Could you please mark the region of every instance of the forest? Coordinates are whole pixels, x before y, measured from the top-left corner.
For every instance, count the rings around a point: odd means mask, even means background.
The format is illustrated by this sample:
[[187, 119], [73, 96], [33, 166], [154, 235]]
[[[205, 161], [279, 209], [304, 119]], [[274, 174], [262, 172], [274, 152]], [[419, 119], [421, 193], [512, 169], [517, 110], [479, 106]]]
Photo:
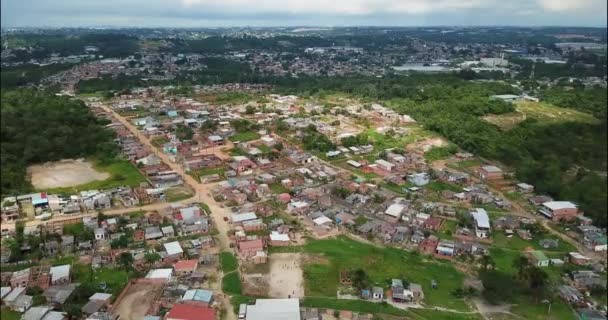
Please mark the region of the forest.
[[88, 157], [94, 157], [101, 162], [114, 158], [117, 154], [117, 147], [113, 141], [114, 132], [106, 128], [104, 122], [95, 117], [82, 101], [69, 98], [56, 96], [36, 91], [24, 90], [3, 90], [0, 97], [1, 107], [1, 139], [0, 143], [1, 189], [1, 195], [10, 195], [30, 191], [32, 187], [26, 179], [26, 170], [28, 165], [69, 158]]

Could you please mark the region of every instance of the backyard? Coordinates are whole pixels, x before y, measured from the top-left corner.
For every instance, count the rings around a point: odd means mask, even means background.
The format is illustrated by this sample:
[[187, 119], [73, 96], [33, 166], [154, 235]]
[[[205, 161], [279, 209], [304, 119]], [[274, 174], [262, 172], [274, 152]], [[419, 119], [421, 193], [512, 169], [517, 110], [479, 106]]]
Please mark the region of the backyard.
[[249, 141], [256, 140], [260, 138], [260, 136], [258, 133], [251, 131], [247, 131], [243, 132], [240, 132], [236, 133], [228, 138], [232, 141], [246, 142]]

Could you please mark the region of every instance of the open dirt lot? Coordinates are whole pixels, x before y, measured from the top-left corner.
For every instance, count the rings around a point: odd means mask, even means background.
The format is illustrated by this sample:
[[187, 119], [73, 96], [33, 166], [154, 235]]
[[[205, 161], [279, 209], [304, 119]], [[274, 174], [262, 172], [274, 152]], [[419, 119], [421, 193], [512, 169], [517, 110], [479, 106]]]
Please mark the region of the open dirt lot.
[[120, 302], [114, 306], [113, 311], [114, 315], [119, 315], [121, 320], [140, 320], [144, 317], [162, 289], [162, 284], [146, 283], [134, 283], [128, 290]]
[[33, 165], [28, 168], [28, 174], [31, 178], [31, 183], [36, 189], [40, 189], [76, 186], [98, 180], [104, 180], [110, 177], [109, 173], [95, 171], [91, 163], [81, 160], [63, 160], [56, 162], [50, 162], [40, 165]]
[[270, 287], [269, 296], [275, 298], [300, 297], [304, 297], [304, 288], [303, 273], [301, 267], [301, 258], [300, 254], [294, 253], [283, 253], [279, 254], [274, 254], [270, 256], [270, 274], [269, 283]]

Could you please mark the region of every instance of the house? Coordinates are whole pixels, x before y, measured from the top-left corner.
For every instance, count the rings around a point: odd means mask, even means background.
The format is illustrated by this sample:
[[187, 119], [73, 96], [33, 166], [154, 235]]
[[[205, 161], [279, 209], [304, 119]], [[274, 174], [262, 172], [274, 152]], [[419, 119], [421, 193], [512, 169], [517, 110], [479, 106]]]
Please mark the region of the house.
[[578, 265], [586, 265], [590, 263], [591, 259], [577, 252], [570, 252], [569, 255], [569, 259], [571, 263]]
[[212, 135], [207, 138], [208, 143], [214, 146], [219, 146], [224, 144], [224, 140], [221, 136], [217, 135]]
[[427, 185], [430, 181], [430, 177], [428, 173], [424, 172], [420, 173], [416, 173], [410, 174], [407, 176], [407, 180], [411, 183], [417, 186], [422, 186]]
[[248, 305], [245, 310], [246, 314], [244, 320], [300, 320], [301, 318], [300, 314], [299, 299], [256, 299], [255, 305]]
[[173, 269], [169, 268], [165, 268], [161, 269], [152, 269], [146, 274], [145, 278], [148, 279], [167, 281], [171, 280], [173, 272]]
[[161, 228], [161, 231], [164, 237], [166, 238], [170, 238], [175, 237], [175, 232], [173, 228], [173, 226], [169, 225], [170, 226], [165, 226]]
[[516, 186], [517, 191], [521, 192], [522, 193], [530, 193], [534, 192], [534, 186], [526, 183], [518, 183]]
[[560, 285], [558, 288], [558, 293], [561, 298], [568, 303], [573, 304], [577, 304], [584, 301], [584, 297], [579, 290], [573, 287], [564, 285]]
[[535, 251], [530, 251], [527, 253], [528, 257], [529, 260], [532, 265], [539, 267], [545, 267], [549, 266], [550, 260], [542, 251], [534, 250]]
[[191, 304], [177, 303], [179, 304], [174, 304], [170, 311], [165, 315], [165, 320], [215, 320], [216, 318], [215, 310], [208, 307]]
[[246, 258], [250, 258], [255, 256], [259, 251], [263, 251], [264, 247], [264, 242], [260, 239], [255, 239], [257, 240], [242, 241], [237, 244], [238, 251], [239, 255]]
[[198, 264], [198, 260], [192, 259], [190, 260], [181, 260], [175, 263], [174, 266], [175, 273], [178, 275], [182, 275], [191, 274], [197, 270]]
[[401, 218], [403, 212], [405, 211], [406, 207], [404, 204], [400, 203], [393, 203], [388, 207], [384, 213], [386, 217], [392, 220], [397, 221]]
[[485, 209], [479, 208], [474, 209], [470, 212], [475, 222], [475, 233], [478, 238], [486, 238], [489, 236], [490, 228], [490, 223], [488, 215]]
[[242, 225], [244, 222], [258, 219], [257, 215], [253, 212], [246, 212], [244, 213], [236, 214], [232, 214], [231, 220], [233, 224], [238, 225]]
[[606, 320], [606, 316], [605, 316], [599, 311], [589, 308], [585, 308], [583, 309], [578, 309], [577, 312], [577, 320]]
[[553, 221], [559, 221], [563, 220], [568, 221], [574, 221], [579, 213], [577, 207], [574, 203], [567, 201], [550, 201], [542, 204], [541, 208], [539, 210], [540, 213], [549, 219]]
[[442, 240], [438, 242], [436, 249], [436, 253], [442, 256], [450, 257], [454, 255], [455, 251], [455, 244], [453, 241], [447, 240]]
[[212, 304], [213, 300], [213, 292], [208, 290], [200, 289], [190, 289], [185, 292], [181, 299], [182, 303], [189, 304], [199, 305], [201, 306], [208, 307]]
[[382, 159], [379, 159], [374, 162], [374, 163], [378, 165], [381, 169], [386, 171], [389, 172], [393, 171], [393, 170], [395, 167], [395, 165], [387, 161]]
[[594, 287], [599, 287], [606, 288], [606, 283], [601, 278], [600, 274], [590, 270], [577, 270], [571, 272], [571, 276], [574, 284], [579, 288], [588, 289]]
[[96, 228], [94, 232], [95, 240], [99, 241], [104, 240], [105, 240], [107, 236], [107, 232], [106, 232], [105, 228]]
[[289, 245], [290, 241], [290, 238], [288, 234], [283, 234], [273, 230], [269, 236], [270, 238], [270, 245], [273, 246], [285, 246]]
[[32, 306], [33, 302], [33, 297], [25, 294], [26, 287], [19, 287], [15, 288], [6, 295], [3, 300], [4, 304], [10, 309], [14, 311], [20, 312], [24, 312]]
[[39, 306], [31, 308], [25, 312], [22, 318], [24, 320], [62, 320], [67, 318], [64, 313], [56, 311], [52, 311], [52, 308], [47, 306]]
[[495, 166], [491, 165], [487, 166], [482, 166], [479, 170], [479, 177], [484, 180], [498, 180], [503, 179], [503, 171], [499, 168]]
[[167, 256], [163, 257], [163, 262], [172, 261], [176, 261], [182, 258], [183, 254], [183, 250], [181, 246], [178, 241], [176, 241], [172, 242], [163, 244], [163, 245], [165, 249], [166, 255]]
[[379, 287], [372, 287], [371, 294], [372, 292], [372, 299], [377, 300], [383, 300], [384, 296], [384, 292], [383, 288]]
[[159, 239], [163, 237], [163, 234], [159, 226], [153, 226], [145, 229], [145, 240], [152, 240]]
[[424, 228], [430, 230], [434, 231], [438, 231], [443, 221], [441, 218], [435, 217], [429, 217], [424, 223]]

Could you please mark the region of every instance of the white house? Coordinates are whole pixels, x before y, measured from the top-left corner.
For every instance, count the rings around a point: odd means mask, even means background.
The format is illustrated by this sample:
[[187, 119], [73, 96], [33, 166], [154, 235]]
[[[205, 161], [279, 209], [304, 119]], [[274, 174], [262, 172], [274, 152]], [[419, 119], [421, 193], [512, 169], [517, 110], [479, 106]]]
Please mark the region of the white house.
[[472, 216], [475, 221], [475, 232], [477, 237], [482, 238], [486, 238], [489, 236], [490, 228], [490, 224], [488, 215], [485, 209], [480, 208], [476, 208], [471, 211]]

